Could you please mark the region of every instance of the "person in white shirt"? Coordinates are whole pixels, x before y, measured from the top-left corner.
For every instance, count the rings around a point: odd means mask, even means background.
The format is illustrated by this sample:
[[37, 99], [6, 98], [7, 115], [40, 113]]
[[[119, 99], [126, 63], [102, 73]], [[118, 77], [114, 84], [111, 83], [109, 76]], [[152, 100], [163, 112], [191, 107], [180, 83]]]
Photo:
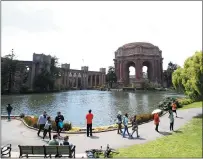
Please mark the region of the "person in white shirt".
[[42, 115], [39, 116], [38, 121], [38, 125], [39, 129], [37, 134], [39, 137], [39, 135], [41, 131], [42, 130], [43, 130], [47, 120], [47, 115], [45, 110]]

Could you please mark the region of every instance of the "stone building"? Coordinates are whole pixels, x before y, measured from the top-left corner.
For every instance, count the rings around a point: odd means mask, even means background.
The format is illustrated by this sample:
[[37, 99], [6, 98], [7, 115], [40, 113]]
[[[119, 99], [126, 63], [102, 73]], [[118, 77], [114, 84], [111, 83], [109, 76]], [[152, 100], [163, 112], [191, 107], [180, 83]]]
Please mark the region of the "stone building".
[[154, 83], [157, 83], [162, 85], [163, 81], [163, 64], [162, 52], [158, 47], [153, 45], [153, 44], [142, 42], [136, 42], [134, 43], [130, 43], [118, 48], [118, 49], [115, 53], [115, 57], [114, 61], [116, 74], [118, 79], [118, 83], [122, 86], [126, 86], [129, 85], [130, 81], [129, 74], [129, 67], [132, 66], [135, 68], [135, 76], [134, 81], [130, 80], [137, 86], [135, 87], [142, 87], [143, 79], [143, 69], [142, 71], [143, 66], [147, 66], [147, 75], [144, 76], [148, 78], [148, 80]]
[[[80, 88], [85, 89], [94, 87], [104, 85], [106, 81], [106, 69], [104, 68], [100, 68], [100, 71], [90, 71], [88, 70], [88, 66], [83, 66], [80, 70], [70, 69], [70, 64], [62, 64], [60, 70], [60, 74], [61, 76], [57, 79], [55, 84], [57, 89], [70, 89], [74, 87], [76, 88]], [[35, 77], [40, 73], [43, 68], [47, 69], [47, 71], [50, 71], [51, 61], [51, 57], [50, 55], [38, 54], [34, 53], [33, 56], [33, 60], [31, 61], [17, 61], [17, 65], [15, 74], [11, 76], [15, 81], [12, 85], [12, 91], [16, 92], [20, 91], [20, 87], [23, 85], [27, 86], [30, 90], [34, 90], [33, 86]], [[4, 63], [5, 59], [1, 57], [1, 67]]]

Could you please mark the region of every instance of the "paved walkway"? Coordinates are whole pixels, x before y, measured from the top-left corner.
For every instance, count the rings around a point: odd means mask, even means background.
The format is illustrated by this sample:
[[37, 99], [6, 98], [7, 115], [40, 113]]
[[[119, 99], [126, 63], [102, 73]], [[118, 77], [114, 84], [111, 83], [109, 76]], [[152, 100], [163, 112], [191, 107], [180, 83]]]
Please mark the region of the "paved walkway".
[[[117, 132], [115, 131], [106, 132], [93, 134], [92, 138], [86, 136], [86, 134], [69, 134], [70, 139], [70, 143], [76, 144], [76, 154], [84, 154], [85, 150], [93, 148], [99, 148], [102, 146], [104, 149], [108, 143], [111, 147], [116, 149], [117, 148], [126, 147], [132, 145], [145, 143], [156, 139], [165, 135], [170, 135], [168, 114], [167, 114], [160, 118], [160, 122], [159, 131], [162, 133], [158, 133], [154, 130], [154, 126], [153, 121], [139, 126], [139, 130], [140, 138], [136, 138], [132, 139], [124, 138], [117, 134]], [[13, 120], [9, 122], [6, 120], [2, 120], [2, 145], [12, 144], [12, 151], [19, 152], [18, 145], [45, 145], [48, 143], [42, 140], [42, 138], [38, 137], [36, 131], [29, 129], [24, 126], [22, 122], [17, 120]], [[181, 110], [177, 111], [179, 118], [175, 118], [174, 130], [178, 129], [189, 121], [195, 116], [202, 113], [202, 108], [191, 108], [193, 109]], [[62, 136], [66, 136], [63, 133]], [[131, 129], [130, 130], [131, 133]]]

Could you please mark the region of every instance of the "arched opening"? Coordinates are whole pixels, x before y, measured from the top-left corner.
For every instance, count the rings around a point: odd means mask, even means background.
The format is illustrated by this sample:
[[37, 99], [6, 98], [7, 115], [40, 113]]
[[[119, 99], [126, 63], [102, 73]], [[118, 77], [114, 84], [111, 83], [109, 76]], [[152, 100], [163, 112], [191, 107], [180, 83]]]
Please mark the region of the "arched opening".
[[135, 82], [136, 78], [136, 72], [135, 63], [131, 61], [126, 64], [126, 69], [125, 67], [126, 71], [125, 69], [126, 75], [126, 81], [125, 85], [129, 86], [133, 86], [131, 85]]
[[153, 69], [152, 71], [152, 66], [150, 62], [148, 61], [144, 61], [142, 65], [142, 78], [147, 80], [152, 81], [152, 75], [153, 71], [152, 73]]

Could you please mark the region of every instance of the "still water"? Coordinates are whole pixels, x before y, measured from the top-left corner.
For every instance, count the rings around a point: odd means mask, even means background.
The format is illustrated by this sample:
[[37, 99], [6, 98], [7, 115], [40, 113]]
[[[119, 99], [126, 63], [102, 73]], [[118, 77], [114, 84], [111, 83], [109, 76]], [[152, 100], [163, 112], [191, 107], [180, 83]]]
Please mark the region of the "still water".
[[155, 109], [156, 109], [156, 104], [160, 102], [164, 98], [168, 96], [182, 96], [175, 93], [165, 92], [150, 92], [138, 91], [134, 93], [124, 92], [119, 92], [87, 90], [81, 90], [77, 91], [72, 91], [57, 93], [41, 94], [23, 95], [19, 95], [1, 96], [1, 112], [4, 116], [6, 113], [6, 105], [11, 102], [13, 109], [14, 107], [12, 114], [17, 115], [24, 113], [28, 115], [40, 115], [45, 109], [50, 116], [54, 118], [56, 116], [56, 112], [61, 111], [64, 116], [66, 121], [69, 121], [75, 126], [85, 127], [85, 116], [89, 109], [92, 109], [94, 116], [94, 126], [100, 126], [114, 124], [116, 119], [116, 116], [119, 110], [123, 113], [123, 114], [127, 112], [131, 116], [136, 114], [149, 113]]

